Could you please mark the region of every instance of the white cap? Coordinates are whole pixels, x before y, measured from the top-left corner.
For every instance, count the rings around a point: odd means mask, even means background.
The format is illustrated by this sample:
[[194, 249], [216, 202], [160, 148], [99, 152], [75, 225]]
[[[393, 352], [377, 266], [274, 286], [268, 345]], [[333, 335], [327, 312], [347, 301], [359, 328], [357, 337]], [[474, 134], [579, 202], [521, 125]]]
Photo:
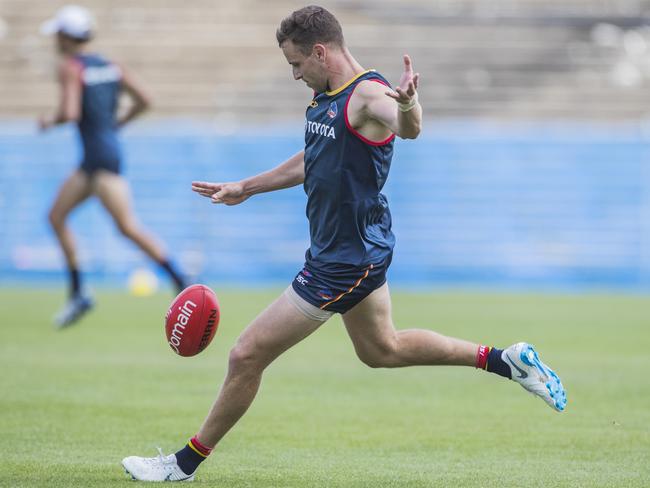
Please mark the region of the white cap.
[[51, 35], [59, 32], [74, 38], [82, 40], [90, 39], [95, 27], [95, 21], [90, 11], [85, 8], [75, 5], [68, 5], [61, 8], [54, 17], [44, 22], [41, 26], [41, 33], [47, 35]]

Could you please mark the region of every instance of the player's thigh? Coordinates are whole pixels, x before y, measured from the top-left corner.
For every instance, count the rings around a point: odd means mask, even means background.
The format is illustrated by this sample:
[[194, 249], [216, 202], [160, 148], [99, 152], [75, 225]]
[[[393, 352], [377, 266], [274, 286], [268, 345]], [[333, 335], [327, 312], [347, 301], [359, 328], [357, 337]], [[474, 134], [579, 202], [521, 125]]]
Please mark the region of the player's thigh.
[[75, 170], [64, 182], [60, 188], [50, 210], [50, 219], [55, 222], [62, 221], [75, 207], [81, 203], [91, 195], [91, 189], [90, 180], [87, 174], [81, 170]]
[[323, 324], [325, 320], [315, 320], [308, 317], [293, 304], [283, 293], [255, 318], [241, 334], [234, 349], [235, 355], [254, 358], [265, 365], [269, 363], [282, 353], [308, 336], [316, 330]]
[[396, 339], [396, 332], [392, 320], [392, 310], [390, 294], [388, 284], [384, 284], [372, 292], [363, 300], [349, 311], [342, 315], [343, 322], [358, 354], [362, 357], [378, 353], [382, 353], [392, 348]]
[[131, 195], [129, 184], [123, 177], [118, 174], [104, 170], [98, 170], [94, 173], [93, 180], [93, 190], [101, 202], [104, 207], [120, 227], [134, 223], [135, 217], [132, 210]]

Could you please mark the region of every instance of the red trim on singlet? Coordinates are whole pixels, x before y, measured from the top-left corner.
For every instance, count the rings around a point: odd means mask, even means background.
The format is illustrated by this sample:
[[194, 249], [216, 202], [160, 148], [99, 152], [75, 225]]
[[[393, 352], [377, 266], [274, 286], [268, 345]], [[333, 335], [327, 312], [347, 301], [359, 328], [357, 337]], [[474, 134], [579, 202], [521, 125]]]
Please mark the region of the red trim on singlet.
[[[348, 107], [351, 97], [359, 83], [357, 83], [352, 90], [347, 99], [344, 109], [344, 120], [347, 128], [351, 132], [365, 143], [375, 146], [379, 146], [387, 144], [395, 138], [395, 133], [391, 134], [388, 138], [382, 141], [373, 141], [365, 137], [352, 127], [349, 121], [348, 116]], [[376, 79], [361, 80], [364, 81], [372, 81], [377, 82], [385, 86], [389, 86], [383, 81], [375, 78]]]

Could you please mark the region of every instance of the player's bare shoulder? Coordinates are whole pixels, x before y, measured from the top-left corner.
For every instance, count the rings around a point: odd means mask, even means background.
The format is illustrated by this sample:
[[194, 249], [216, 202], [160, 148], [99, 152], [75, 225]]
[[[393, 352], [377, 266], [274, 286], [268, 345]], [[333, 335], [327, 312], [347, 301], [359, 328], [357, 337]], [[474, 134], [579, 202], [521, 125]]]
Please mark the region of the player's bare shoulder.
[[75, 80], [80, 78], [83, 68], [82, 64], [75, 58], [71, 56], [66, 56], [59, 61], [57, 68], [57, 74], [60, 81], [69, 80]]
[[385, 94], [386, 90], [386, 84], [377, 79], [372, 78], [363, 80], [359, 83], [355, 91], [359, 93], [363, 97], [370, 99], [379, 98], [383, 98]]
[[387, 98], [385, 94], [387, 87], [376, 80], [368, 79], [370, 80], [363, 80], [358, 83], [350, 97], [347, 110], [348, 120], [353, 127], [358, 128], [370, 121], [374, 119], [373, 115], [376, 105], [387, 102], [390, 104], [391, 100], [384, 100]]
[[376, 101], [381, 101], [385, 98], [386, 86], [377, 80], [371, 79], [367, 79], [359, 82], [352, 93], [350, 101], [350, 109], [354, 103], [355, 108], [362, 109], [366, 108]]

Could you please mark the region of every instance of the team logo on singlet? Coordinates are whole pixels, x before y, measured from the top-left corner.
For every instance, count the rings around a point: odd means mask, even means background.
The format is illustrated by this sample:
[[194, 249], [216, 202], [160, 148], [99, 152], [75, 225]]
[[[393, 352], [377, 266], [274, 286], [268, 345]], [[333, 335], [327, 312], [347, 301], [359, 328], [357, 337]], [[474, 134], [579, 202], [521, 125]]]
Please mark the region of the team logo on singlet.
[[329, 106], [327, 113], [327, 114], [331, 119], [335, 118], [338, 112], [337, 104], [334, 100]]
[[316, 100], [312, 100], [309, 106], [310, 108], [314, 108], [318, 107], [318, 102]]
[[97, 85], [99, 84], [116, 82], [121, 79], [121, 70], [116, 65], [107, 65], [103, 66], [87, 67], [83, 70], [82, 77], [85, 85]]

